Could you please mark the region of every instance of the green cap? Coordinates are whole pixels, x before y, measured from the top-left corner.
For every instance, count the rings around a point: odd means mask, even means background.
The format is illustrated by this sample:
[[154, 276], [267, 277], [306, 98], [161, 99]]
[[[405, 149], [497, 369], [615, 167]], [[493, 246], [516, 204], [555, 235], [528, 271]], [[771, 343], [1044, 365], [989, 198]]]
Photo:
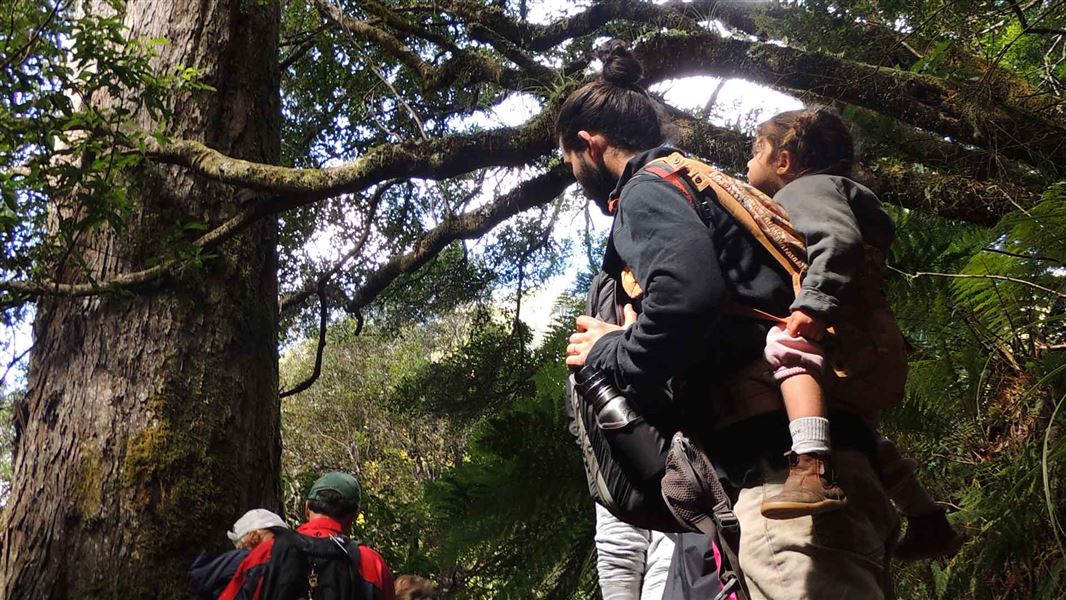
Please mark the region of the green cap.
[[312, 500], [318, 500], [318, 494], [323, 491], [330, 490], [339, 494], [343, 500], [350, 502], [360, 507], [361, 502], [361, 493], [359, 484], [355, 477], [349, 474], [335, 471], [323, 475], [312, 485], [308, 494], [308, 498]]

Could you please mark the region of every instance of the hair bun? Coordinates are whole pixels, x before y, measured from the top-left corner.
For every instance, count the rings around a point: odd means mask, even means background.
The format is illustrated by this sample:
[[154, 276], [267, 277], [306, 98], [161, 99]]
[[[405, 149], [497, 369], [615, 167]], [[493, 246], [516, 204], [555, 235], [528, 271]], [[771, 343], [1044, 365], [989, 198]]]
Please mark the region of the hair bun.
[[620, 39], [612, 39], [601, 46], [596, 53], [597, 58], [602, 62], [602, 76], [605, 81], [620, 86], [632, 86], [641, 80], [643, 69], [640, 63], [629, 50], [625, 41]]
[[797, 118], [792, 128], [796, 137], [801, 139], [806, 137], [813, 130], [815, 130], [818, 123], [821, 119], [823, 112], [819, 106], [803, 111]]

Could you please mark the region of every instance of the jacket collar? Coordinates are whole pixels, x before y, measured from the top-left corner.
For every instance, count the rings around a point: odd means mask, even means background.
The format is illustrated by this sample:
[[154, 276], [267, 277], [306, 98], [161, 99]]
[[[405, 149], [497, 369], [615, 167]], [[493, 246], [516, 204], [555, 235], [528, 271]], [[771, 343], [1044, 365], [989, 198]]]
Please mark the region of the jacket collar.
[[675, 148], [667, 145], [662, 145], [639, 153], [633, 156], [627, 163], [622, 173], [614, 190], [609, 197], [608, 210], [612, 215], [616, 213], [617, 209], [618, 200], [625, 186], [633, 176], [641, 170], [647, 163], [659, 158], [666, 156], [679, 151]]
[[339, 522], [334, 519], [327, 516], [322, 516], [309, 520], [298, 528], [299, 533], [325, 532], [330, 535], [338, 535], [342, 533], [342, 528]]

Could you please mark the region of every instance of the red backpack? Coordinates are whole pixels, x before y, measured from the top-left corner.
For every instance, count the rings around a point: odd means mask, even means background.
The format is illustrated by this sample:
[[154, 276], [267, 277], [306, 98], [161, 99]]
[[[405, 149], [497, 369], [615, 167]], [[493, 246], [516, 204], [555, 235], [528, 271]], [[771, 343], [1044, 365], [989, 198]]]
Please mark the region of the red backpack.
[[[905, 345], [893, 312], [881, 290], [885, 267], [885, 256], [873, 245], [865, 244], [865, 264], [853, 280], [849, 294], [823, 342], [828, 367], [822, 382], [831, 403], [862, 416], [876, 417], [880, 411], [902, 401], [907, 372]], [[664, 178], [678, 188], [698, 213], [702, 202], [714, 202], [734, 218], [790, 275], [797, 295], [807, 268], [805, 241], [793, 228], [783, 207], [765, 194], [748, 184], [726, 175], [706, 164], [677, 152], [646, 164], [643, 170]], [[787, 316], [773, 315], [749, 306], [730, 305], [726, 312], [782, 323], [787, 321]]]

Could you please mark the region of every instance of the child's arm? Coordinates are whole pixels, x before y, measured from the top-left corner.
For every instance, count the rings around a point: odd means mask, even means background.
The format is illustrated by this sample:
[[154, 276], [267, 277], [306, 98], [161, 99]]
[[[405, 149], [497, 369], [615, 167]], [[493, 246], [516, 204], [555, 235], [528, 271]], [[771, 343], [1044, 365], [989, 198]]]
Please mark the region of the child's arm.
[[844, 192], [837, 183], [837, 178], [822, 176], [805, 176], [794, 181], [781, 190], [774, 198], [788, 211], [793, 227], [806, 238], [808, 269], [802, 282], [801, 290], [791, 307], [793, 313], [789, 328], [790, 333], [797, 332], [812, 339], [820, 337], [819, 332], [824, 333], [825, 323], [833, 321], [840, 306], [842, 296], [853, 275], [863, 265], [863, 239], [855, 216]]

